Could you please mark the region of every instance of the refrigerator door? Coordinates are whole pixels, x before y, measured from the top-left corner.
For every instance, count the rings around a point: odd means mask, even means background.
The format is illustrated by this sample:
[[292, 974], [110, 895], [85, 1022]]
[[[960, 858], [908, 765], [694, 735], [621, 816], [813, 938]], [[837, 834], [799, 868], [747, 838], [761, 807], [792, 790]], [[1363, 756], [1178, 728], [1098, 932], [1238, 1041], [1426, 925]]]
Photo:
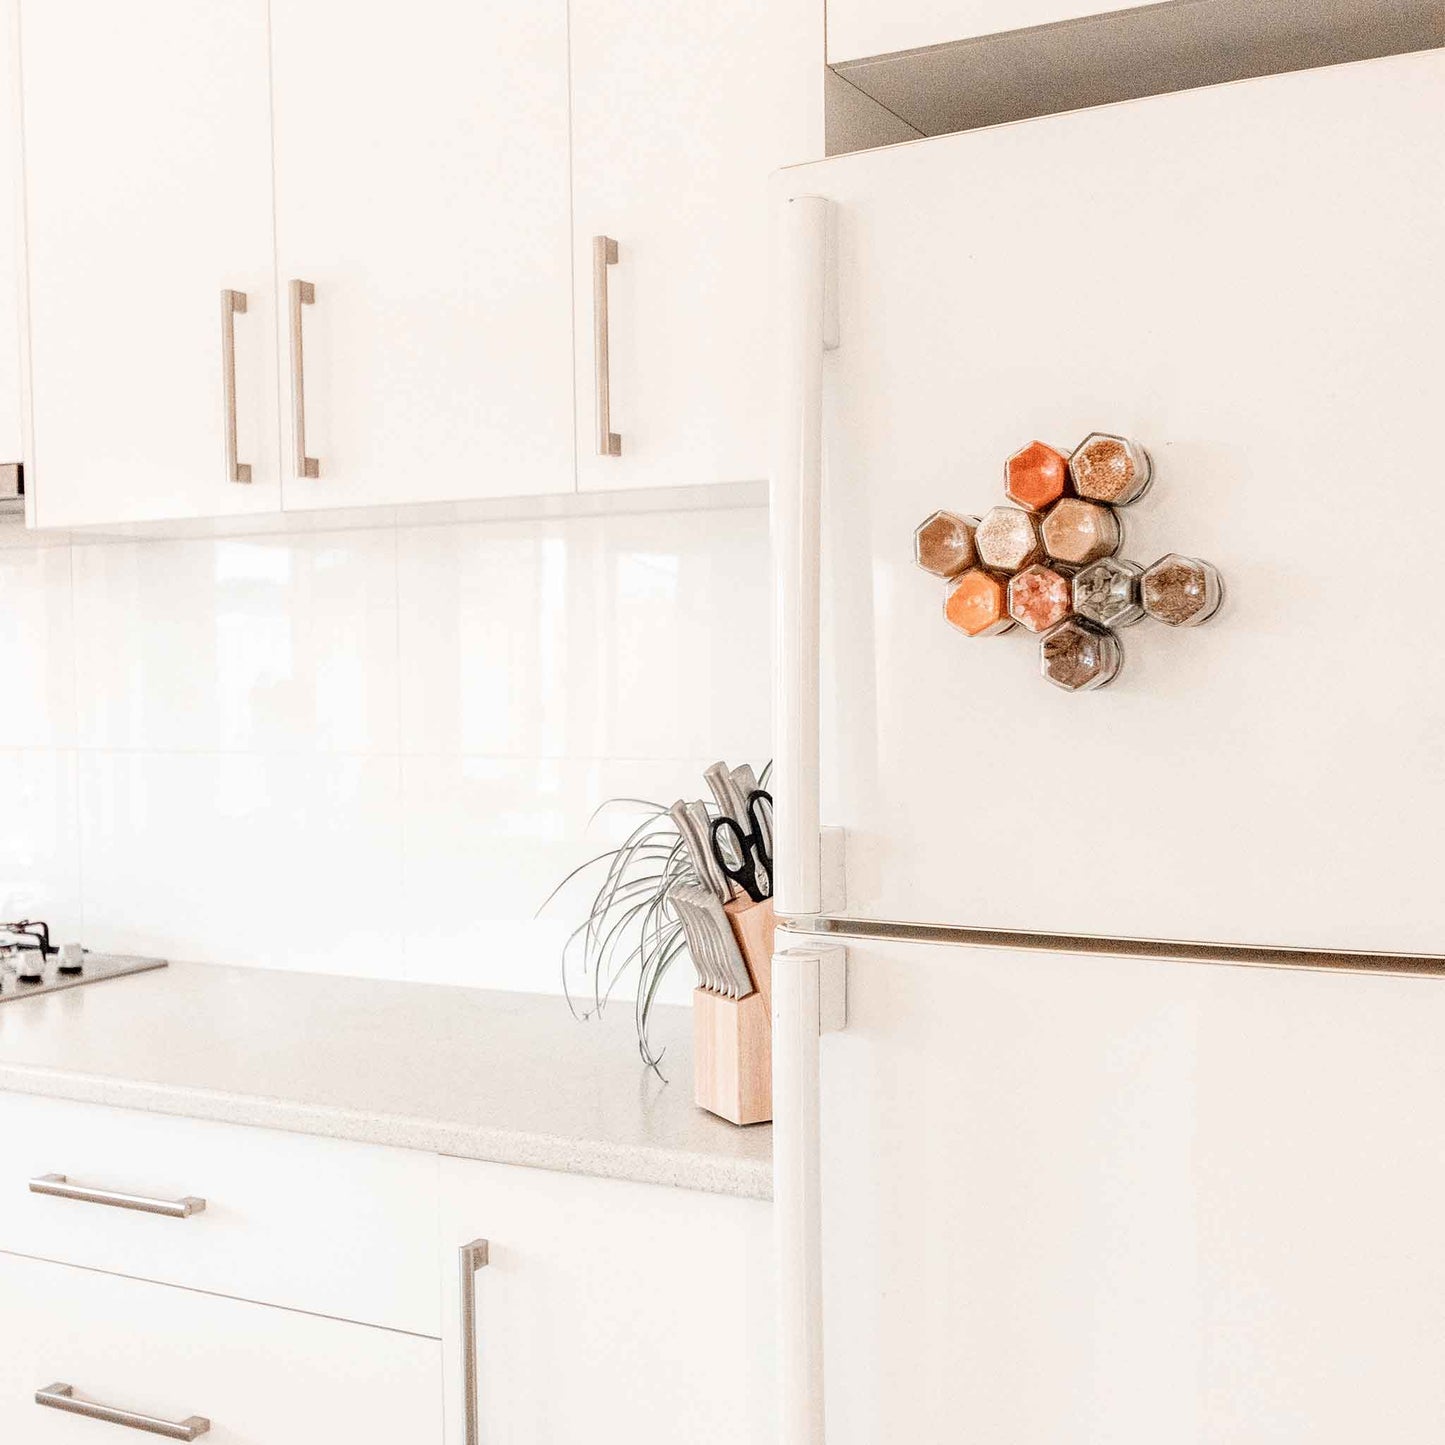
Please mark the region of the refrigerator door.
[[821, 1181], [827, 1445], [1005, 1440], [1014, 1445], [1168, 1442], [1172, 1445], [1436, 1445], [1445, 1433], [1445, 1235], [1438, 1226], [1445, 1206], [1445, 1053], [1445, 989], [1441, 980], [1294, 972], [837, 939], [848, 949], [848, 1028], [821, 1039]]
[[[1445, 466], [1438, 441], [1445, 396], [1445, 52], [1436, 51], [1177, 94], [834, 159], [780, 175], [780, 200], [823, 196], [831, 205], [839, 345], [822, 359], [821, 821], [847, 831], [847, 918], [995, 929], [1333, 949], [1445, 953], [1445, 917], [1436, 905], [1445, 813]], [[970, 639], [944, 621], [945, 584], [913, 564], [913, 530], [939, 508], [977, 517], [1003, 501], [1004, 460], [1037, 437], [1067, 452], [1095, 430], [1134, 437], [1152, 451], [1157, 476], [1145, 497], [1123, 511], [1123, 556], [1147, 566], [1171, 551], [1213, 561], [1224, 579], [1224, 607], [1206, 626], [1178, 628], [1147, 620], [1120, 633], [1126, 659], [1117, 681], [1100, 691], [1066, 694], [1040, 678], [1040, 639], [1024, 631]], [[775, 481], [786, 568], [796, 487], [786, 459], [808, 454], [795, 438]], [[813, 761], [791, 744], [780, 756], [780, 814], [793, 803]], [[779, 695], [786, 743], [800, 695], [785, 678]], [[784, 610], [781, 644], [807, 635]]]

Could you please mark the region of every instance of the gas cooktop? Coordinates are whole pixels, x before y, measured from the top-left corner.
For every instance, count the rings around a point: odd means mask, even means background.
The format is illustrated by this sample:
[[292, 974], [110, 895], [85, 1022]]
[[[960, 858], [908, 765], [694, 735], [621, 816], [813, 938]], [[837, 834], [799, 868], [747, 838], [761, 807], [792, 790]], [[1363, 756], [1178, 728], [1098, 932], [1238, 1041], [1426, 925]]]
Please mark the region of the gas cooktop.
[[27, 997], [68, 989], [123, 976], [165, 968], [168, 962], [160, 959], [92, 953], [74, 942], [53, 947], [48, 926], [43, 922], [25, 921], [0, 924], [0, 1004]]

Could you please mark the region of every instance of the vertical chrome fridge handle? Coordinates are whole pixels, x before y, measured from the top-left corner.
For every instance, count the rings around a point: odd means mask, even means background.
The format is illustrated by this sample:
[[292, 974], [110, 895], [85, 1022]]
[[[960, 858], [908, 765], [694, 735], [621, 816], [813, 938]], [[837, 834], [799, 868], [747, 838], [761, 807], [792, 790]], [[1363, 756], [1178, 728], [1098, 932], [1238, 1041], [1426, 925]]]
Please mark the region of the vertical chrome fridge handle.
[[315, 304], [315, 288], [313, 283], [294, 279], [289, 282], [290, 348], [292, 376], [294, 475], [298, 478], [315, 478], [319, 476], [319, 460], [306, 454], [305, 390], [302, 307]]
[[774, 868], [775, 908], [780, 915], [816, 915], [822, 908], [820, 849], [819, 727], [821, 498], [823, 481], [823, 355], [836, 344], [829, 302], [837, 299], [829, 286], [828, 243], [832, 205], [822, 197], [804, 196], [787, 202], [783, 228], [781, 335], [771, 507], [773, 535], [775, 656], [774, 713], [777, 735], [772, 789], [776, 797]]
[[594, 353], [597, 454], [603, 456], [620, 456], [622, 447], [621, 436], [611, 430], [610, 385], [610, 329], [608, 267], [617, 263], [619, 254], [617, 240], [604, 236], [593, 236]]
[[846, 951], [840, 946], [786, 949], [773, 956], [772, 985], [774, 1136], [774, 1215], [778, 1318], [779, 1441], [784, 1445], [824, 1445], [823, 1285], [821, 1236], [820, 1035], [846, 1027]]
[[250, 483], [252, 479], [251, 465], [238, 462], [235, 328], [234, 317], [247, 312], [247, 296], [245, 292], [224, 288], [221, 292], [221, 329], [224, 455], [225, 476], [228, 483]]
[[475, 1275], [489, 1263], [489, 1241], [479, 1238], [461, 1247], [459, 1253], [461, 1297], [461, 1338], [465, 1433], [465, 1445], [480, 1445], [477, 1357]]
[[73, 1385], [58, 1382], [35, 1392], [34, 1400], [37, 1405], [69, 1414], [127, 1427], [141, 1432], [181, 1441], [193, 1441], [210, 1432], [211, 1420], [201, 1416], [192, 1416], [180, 1421], [172, 1421], [118, 1408], [75, 1399]]

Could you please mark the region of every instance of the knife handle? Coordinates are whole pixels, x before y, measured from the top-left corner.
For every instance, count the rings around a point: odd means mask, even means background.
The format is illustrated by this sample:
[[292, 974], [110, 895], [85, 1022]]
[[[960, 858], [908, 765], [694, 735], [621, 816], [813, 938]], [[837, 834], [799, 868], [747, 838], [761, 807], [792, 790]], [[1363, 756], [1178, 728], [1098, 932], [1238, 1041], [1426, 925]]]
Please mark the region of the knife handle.
[[731, 817], [742, 829], [747, 830], [747, 817], [746, 798], [741, 796], [733, 779], [732, 772], [724, 762], [718, 762], [705, 770], [704, 776], [714, 797], [720, 812], [725, 816]]

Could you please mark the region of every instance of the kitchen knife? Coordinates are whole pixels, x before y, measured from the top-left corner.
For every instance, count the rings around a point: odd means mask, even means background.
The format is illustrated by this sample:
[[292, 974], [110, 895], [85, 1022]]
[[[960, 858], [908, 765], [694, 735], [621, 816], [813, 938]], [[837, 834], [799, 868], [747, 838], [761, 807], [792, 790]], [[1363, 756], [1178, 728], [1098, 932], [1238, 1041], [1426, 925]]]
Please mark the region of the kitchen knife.
[[734, 897], [734, 890], [718, 865], [711, 846], [711, 820], [706, 806], [701, 800], [685, 804], [685, 812], [691, 824], [691, 835], [704, 860], [704, 869], [699, 872], [699, 878], [724, 904]]
[[709, 973], [716, 981], [712, 988], [723, 996], [736, 999], [754, 992], [754, 984], [722, 905], [708, 890], [699, 886], [678, 884], [669, 891], [668, 897], [688, 939], [690, 950], [697, 949], [696, 957], [706, 959]]
[[743, 764], [732, 769], [731, 775], [734, 788], [743, 799], [747, 799], [758, 787], [757, 777], [751, 765]]
[[704, 845], [704, 838], [699, 834], [694, 820], [687, 811], [688, 805], [680, 798], [667, 810], [683, 842], [686, 853], [694, 873], [700, 883], [716, 891], [713, 875], [715, 867], [711, 849]]
[[680, 897], [678, 892], [689, 887], [685, 884], [677, 884], [667, 893], [668, 901], [674, 916], [682, 927], [689, 952], [694, 964], [700, 986], [707, 991], [717, 991], [719, 980], [715, 973], [711, 952], [685, 895]]
[[747, 831], [747, 795], [739, 791], [734, 781], [732, 772], [724, 762], [718, 762], [707, 768], [704, 775], [720, 812], [725, 816], [731, 817], [743, 830]]
[[[773, 852], [772, 805], [770, 795], [764, 794], [766, 801], [759, 805], [753, 817], [753, 822], [759, 833], [764, 851], [771, 859]], [[733, 783], [746, 803], [750, 805], [754, 794], [761, 792], [755, 772], [750, 765], [743, 764], [732, 770]]]

